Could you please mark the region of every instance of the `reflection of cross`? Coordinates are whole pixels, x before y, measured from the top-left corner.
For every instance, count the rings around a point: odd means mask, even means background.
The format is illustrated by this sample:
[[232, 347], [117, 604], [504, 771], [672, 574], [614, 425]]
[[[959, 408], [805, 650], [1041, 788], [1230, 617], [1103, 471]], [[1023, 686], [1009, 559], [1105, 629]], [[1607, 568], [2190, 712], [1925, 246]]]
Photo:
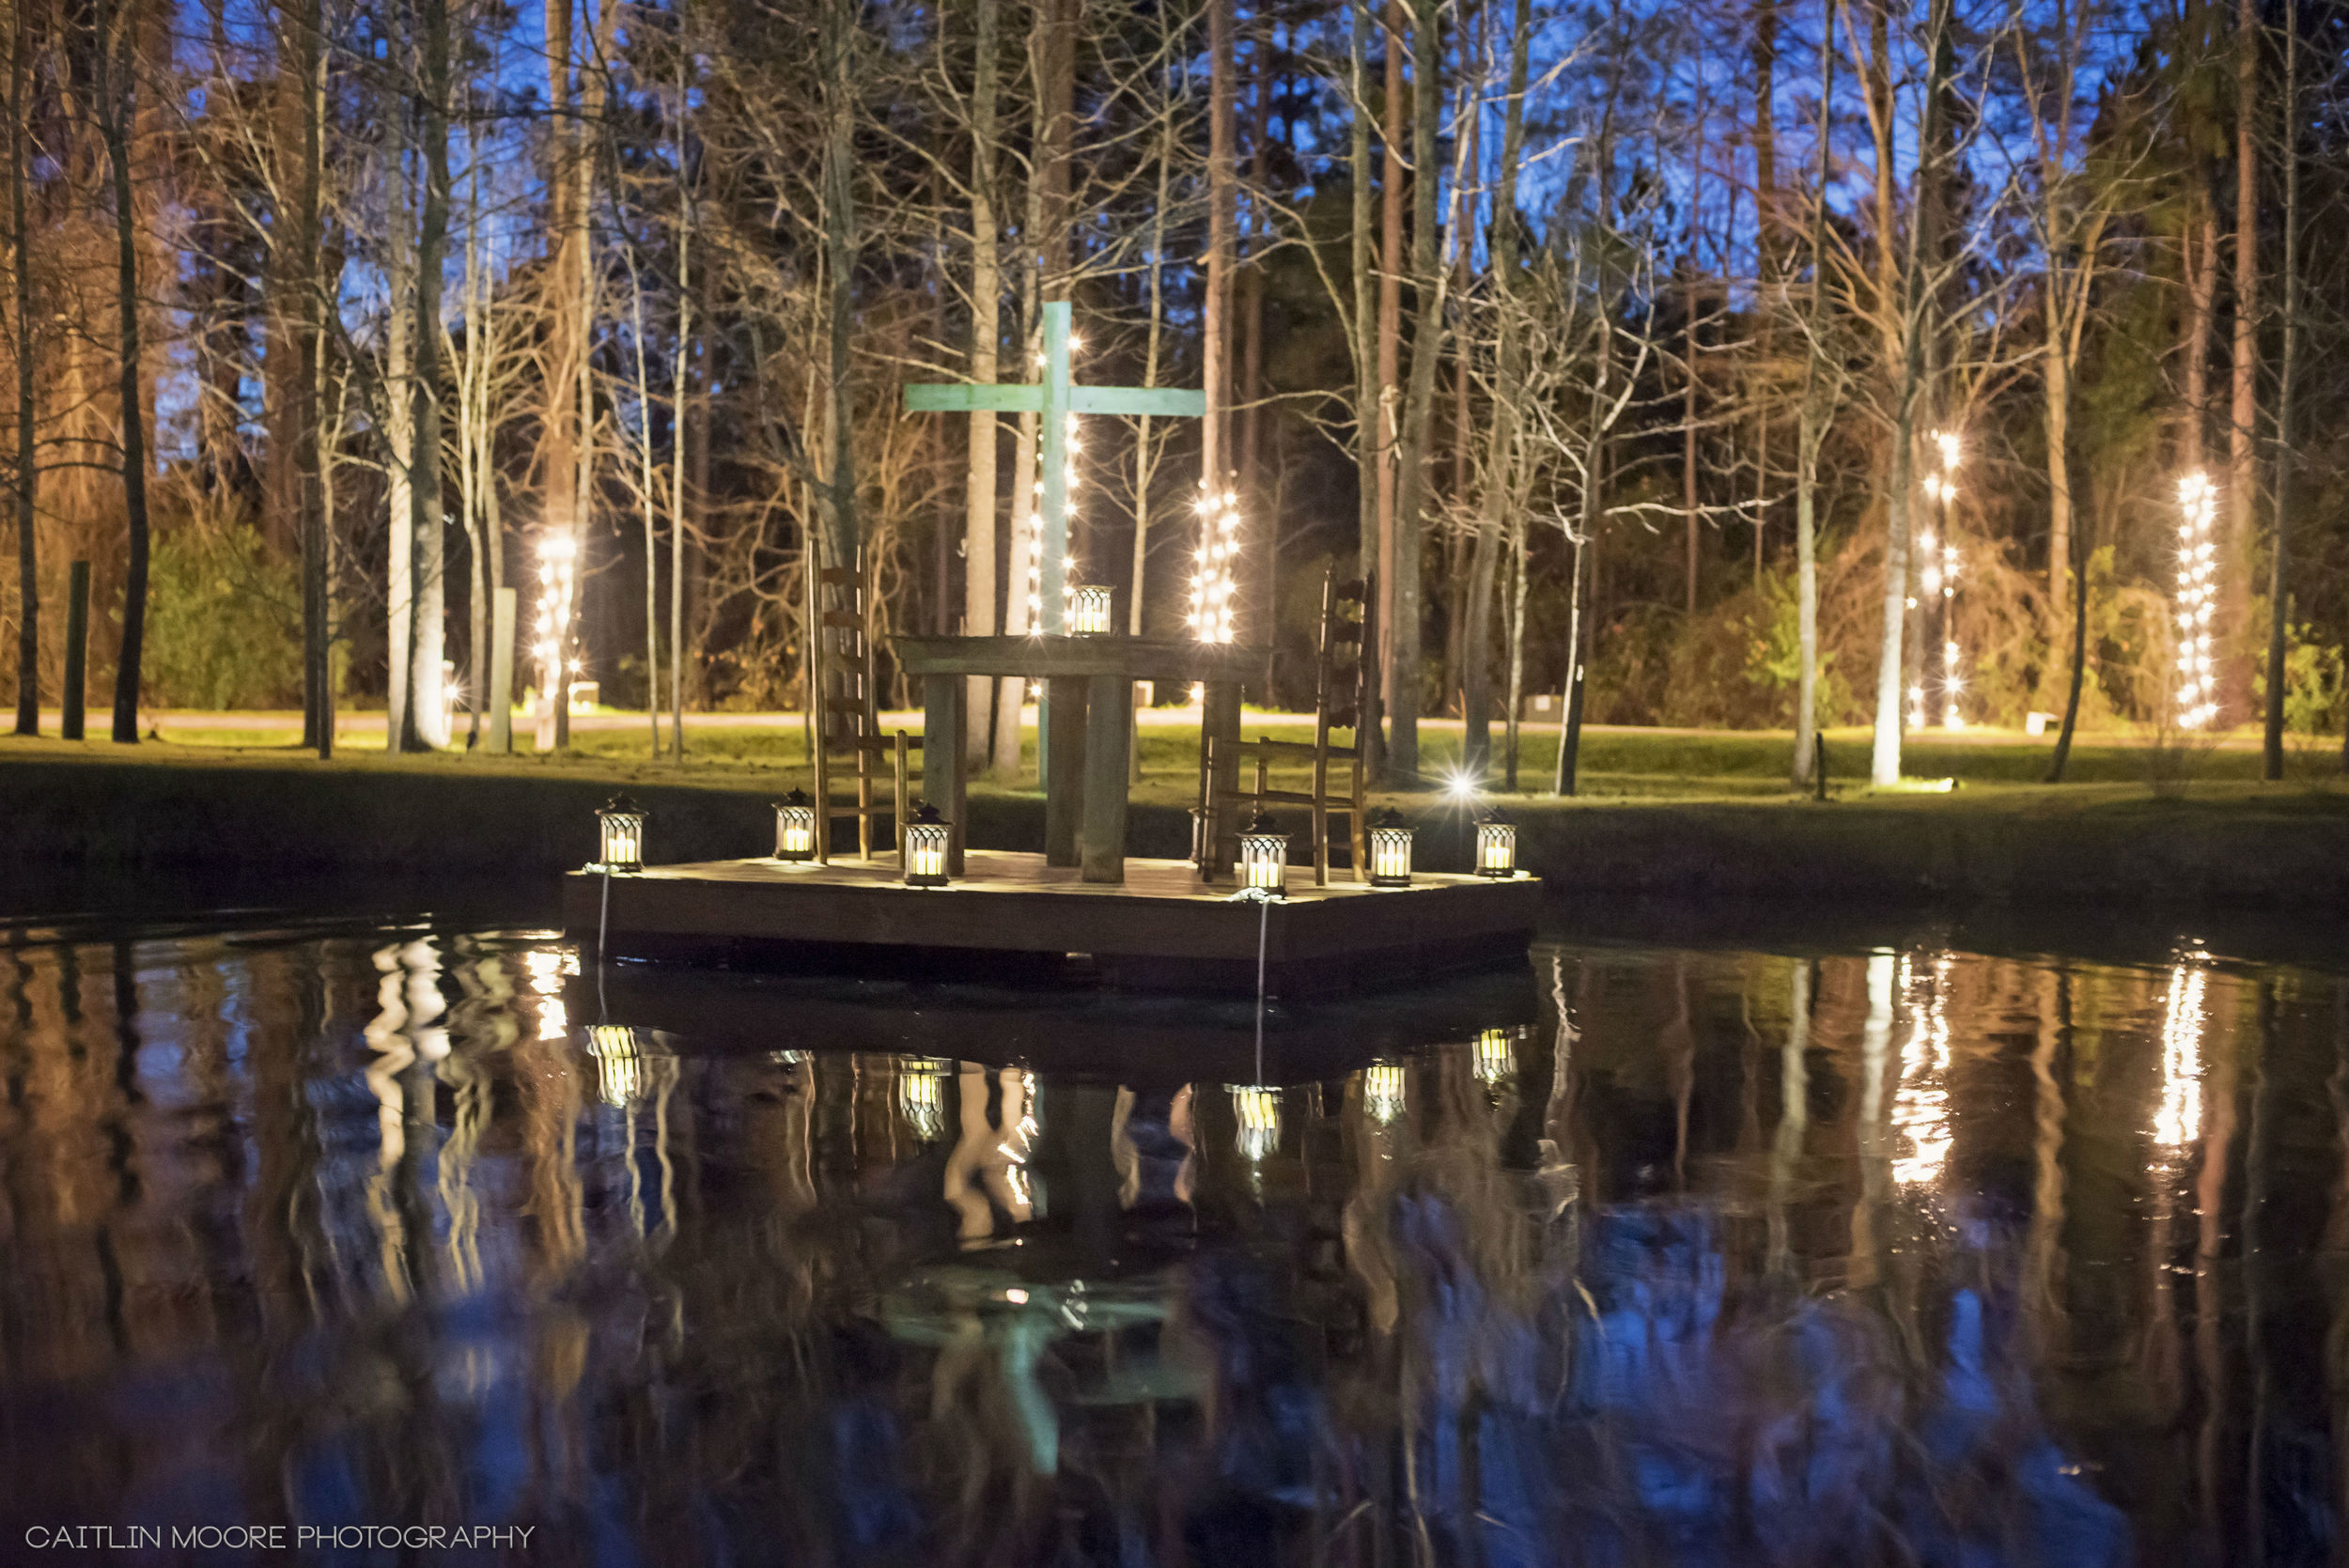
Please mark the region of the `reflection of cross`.
[[[1042, 533], [1039, 591], [1042, 632], [1064, 634], [1067, 531], [1066, 427], [1070, 414], [1151, 415], [1173, 417], [1204, 417], [1206, 411], [1205, 392], [1185, 389], [1105, 387], [1071, 385], [1069, 365], [1070, 307], [1067, 303], [1048, 303], [1043, 306], [1044, 380], [1033, 384], [920, 384], [905, 388], [905, 408], [910, 411], [972, 412], [986, 411], [1038, 413], [1041, 417]], [[972, 634], [991, 633], [992, 628], [972, 628]]]

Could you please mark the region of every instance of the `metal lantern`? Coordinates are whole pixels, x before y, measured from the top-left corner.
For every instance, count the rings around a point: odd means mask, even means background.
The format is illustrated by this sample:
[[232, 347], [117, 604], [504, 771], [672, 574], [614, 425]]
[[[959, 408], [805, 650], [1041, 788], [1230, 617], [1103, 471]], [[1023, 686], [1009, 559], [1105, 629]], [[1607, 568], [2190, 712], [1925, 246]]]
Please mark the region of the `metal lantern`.
[[903, 1056], [897, 1061], [897, 1098], [899, 1110], [918, 1141], [925, 1143], [935, 1142], [945, 1135], [944, 1077], [950, 1064], [944, 1059], [923, 1056]]
[[1516, 1031], [1504, 1028], [1494, 1028], [1481, 1031], [1473, 1043], [1473, 1068], [1479, 1080], [1489, 1087], [1512, 1076], [1516, 1070]]
[[1369, 846], [1369, 884], [1374, 887], [1405, 887], [1410, 884], [1413, 830], [1392, 807], [1384, 809], [1371, 821], [1367, 835]]
[[1372, 1120], [1381, 1126], [1390, 1125], [1402, 1115], [1407, 1108], [1408, 1088], [1405, 1068], [1400, 1063], [1381, 1060], [1373, 1062], [1363, 1072], [1363, 1105]]
[[801, 789], [795, 787], [783, 800], [775, 803], [776, 835], [775, 859], [789, 862], [806, 862], [814, 857], [816, 833], [816, 815], [810, 797]]
[[1490, 810], [1480, 815], [1476, 824], [1475, 871], [1478, 875], [1495, 878], [1507, 878], [1516, 876], [1516, 827], [1500, 810]]
[[595, 868], [613, 874], [640, 873], [644, 868], [643, 852], [644, 828], [649, 815], [629, 797], [622, 795], [614, 797], [598, 814], [599, 828], [599, 859]]
[[1280, 897], [1284, 892], [1286, 864], [1287, 836], [1274, 830], [1259, 811], [1252, 814], [1251, 821], [1237, 838], [1241, 887], [1257, 889]]
[[1227, 1091], [1230, 1096], [1236, 1123], [1236, 1149], [1242, 1157], [1252, 1165], [1269, 1157], [1278, 1149], [1282, 1132], [1281, 1092], [1277, 1087], [1261, 1085], [1228, 1085]]
[[1076, 635], [1101, 636], [1110, 634], [1112, 629], [1112, 596], [1110, 586], [1099, 584], [1080, 584], [1070, 590], [1068, 625], [1071, 632]]
[[947, 866], [951, 829], [933, 805], [923, 800], [903, 829], [903, 862], [907, 886], [931, 888], [946, 886], [948, 880]]

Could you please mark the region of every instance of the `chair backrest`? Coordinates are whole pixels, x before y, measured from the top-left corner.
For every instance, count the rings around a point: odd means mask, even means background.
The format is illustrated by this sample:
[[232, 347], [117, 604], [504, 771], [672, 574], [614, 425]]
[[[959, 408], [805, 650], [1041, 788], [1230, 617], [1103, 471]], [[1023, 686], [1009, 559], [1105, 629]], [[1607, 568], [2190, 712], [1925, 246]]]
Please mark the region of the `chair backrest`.
[[1316, 706], [1319, 729], [1359, 729], [1370, 706], [1375, 678], [1375, 579], [1370, 577], [1340, 582], [1333, 568], [1325, 580], [1317, 659]]

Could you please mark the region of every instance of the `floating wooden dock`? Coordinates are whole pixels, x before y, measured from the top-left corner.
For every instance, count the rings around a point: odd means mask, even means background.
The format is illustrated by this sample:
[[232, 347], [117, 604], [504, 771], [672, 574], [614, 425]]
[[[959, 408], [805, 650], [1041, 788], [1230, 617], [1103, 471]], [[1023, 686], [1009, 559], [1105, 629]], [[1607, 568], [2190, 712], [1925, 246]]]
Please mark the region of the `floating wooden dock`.
[[1049, 865], [1044, 856], [972, 849], [959, 877], [941, 890], [905, 887], [894, 857], [820, 864], [762, 858], [660, 866], [619, 877], [583, 871], [566, 877], [565, 924], [609, 957], [671, 960], [723, 967], [819, 967], [1016, 983], [1035, 979], [1090, 982], [1120, 989], [1256, 991], [1260, 944], [1267, 994], [1299, 998], [1413, 983], [1463, 969], [1522, 961], [1540, 901], [1539, 880], [1420, 873], [1407, 888], [1377, 889], [1349, 882], [1291, 888], [1285, 898], [1267, 905], [1235, 899], [1230, 883], [1203, 884], [1189, 861], [1126, 860], [1123, 883], [1084, 882], [1079, 868]]

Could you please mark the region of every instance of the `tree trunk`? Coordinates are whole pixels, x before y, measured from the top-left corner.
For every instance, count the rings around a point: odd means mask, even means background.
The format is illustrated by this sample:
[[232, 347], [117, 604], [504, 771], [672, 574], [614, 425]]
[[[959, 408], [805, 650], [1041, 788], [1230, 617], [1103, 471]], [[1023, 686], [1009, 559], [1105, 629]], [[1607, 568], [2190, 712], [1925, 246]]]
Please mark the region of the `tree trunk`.
[[126, 21], [117, 28], [114, 0], [96, 0], [94, 19], [96, 81], [101, 131], [111, 168], [117, 249], [121, 460], [128, 528], [124, 608], [114, 695], [112, 738], [118, 743], [137, 743], [149, 545], [145, 401], [143, 396], [137, 220], [133, 205], [127, 119], [133, 85], [124, 80], [136, 58], [134, 27]]
[[[1402, 152], [1406, 110], [1403, 59], [1408, 35], [1402, 0], [1385, 0], [1380, 251], [1377, 360], [1377, 465], [1378, 629], [1382, 719], [1392, 711], [1403, 675], [1395, 656], [1398, 618], [1395, 613], [1397, 473], [1400, 404], [1401, 288], [1406, 264], [1403, 246], [1403, 207], [1406, 179]], [[1382, 772], [1390, 751], [1384, 736], [1376, 738]]]
[[1412, 337], [1411, 380], [1407, 397], [1397, 486], [1393, 647], [1397, 675], [1388, 693], [1390, 762], [1398, 777], [1408, 779], [1419, 773], [1418, 720], [1422, 627], [1421, 572], [1434, 392], [1443, 343], [1448, 274], [1439, 263], [1438, 204], [1439, 180], [1435, 177], [1438, 121], [1441, 104], [1439, 20], [1435, 0], [1423, 0], [1423, 8], [1413, 18], [1413, 162], [1415, 169], [1411, 279], [1419, 297]]
[[827, 132], [823, 158], [823, 214], [828, 291], [830, 469], [826, 505], [830, 558], [847, 567], [856, 563], [861, 543], [853, 445], [853, 401], [849, 369], [854, 321], [853, 287], [857, 240], [853, 191], [853, 141], [855, 107], [852, 97], [856, 21], [850, 0], [826, 0], [822, 18]]
[[[1906, 256], [1896, 279], [1896, 323], [1900, 352], [1894, 373], [1883, 611], [1871, 776], [1877, 788], [1898, 784], [1901, 771], [1904, 670], [1903, 648], [1908, 578], [1916, 418], [1926, 389], [1924, 372], [1925, 338], [1934, 330], [1935, 302], [1921, 286], [1925, 255], [1922, 220], [1909, 225]], [[1921, 161], [1915, 179], [1921, 194], [1942, 177], [1938, 121], [1951, 59], [1947, 45], [1951, 0], [1932, 0], [1927, 45], [1928, 70], [1919, 146], [1933, 150]], [[1879, 129], [1877, 154], [1880, 163], [1889, 163], [1891, 122], [1889, 107]]]
[[2188, 296], [2185, 337], [2185, 427], [2181, 437], [2180, 469], [2191, 473], [2205, 468], [2205, 441], [2208, 414], [2208, 354], [2213, 327], [2218, 241], [2207, 175], [2199, 179], [2193, 209], [2195, 215], [2187, 241], [2185, 260]]
[[2279, 309], [2281, 313], [2276, 436], [2275, 517], [2270, 561], [2270, 607], [2263, 722], [2263, 777], [2271, 783], [2282, 780], [2288, 607], [2286, 574], [2296, 463], [2295, 449], [2299, 291], [2299, 149], [2297, 17], [2288, 10], [2283, 15], [2284, 54], [2277, 147], [2283, 168], [2282, 248]]
[[[588, 272], [586, 217], [581, 193], [589, 178], [579, 120], [574, 115], [572, 0], [543, 0], [549, 118], [543, 178], [547, 196], [550, 240], [546, 272], [543, 370], [537, 465], [540, 538], [578, 540], [584, 442], [580, 414], [584, 402]], [[567, 621], [540, 642], [537, 686], [554, 722], [558, 750], [568, 738], [565, 694], [569, 628]]]
[[[1384, 287], [1376, 282], [1372, 236], [1372, 123], [1368, 98], [1368, 47], [1373, 23], [1371, 0], [1353, 0], [1349, 38], [1350, 139], [1352, 191], [1350, 272], [1355, 395], [1358, 503], [1357, 571], [1366, 581], [1375, 581], [1379, 569], [1379, 543], [1384, 512], [1380, 348], [1378, 302]], [[1369, 680], [1370, 695], [1355, 733], [1368, 776], [1377, 777], [1382, 765], [1379, 682]], [[1382, 649], [1366, 645], [1360, 652], [1367, 669], [1377, 670]]]
[[633, 241], [623, 237], [622, 249], [630, 281], [632, 357], [638, 411], [639, 507], [644, 547], [646, 673], [650, 756], [657, 760], [661, 754], [661, 675], [658, 602], [659, 558], [655, 497], [657, 489], [652, 446], [651, 403], [645, 347], [644, 287]]
[[440, 351], [442, 334], [440, 310], [450, 200], [450, 177], [447, 154], [451, 42], [447, 0], [419, 0], [424, 179], [416, 271], [415, 309], [412, 521], [417, 551], [415, 667], [410, 707], [416, 737], [427, 747], [444, 746], [448, 737], [443, 665], [444, 635], [443, 548], [445, 534], [441, 478]]
[[1816, 551], [1816, 500], [1817, 457], [1822, 437], [1822, 353], [1818, 334], [1826, 262], [1825, 247], [1828, 187], [1832, 177], [1829, 132], [1837, 54], [1834, 7], [1825, 6], [1825, 39], [1820, 57], [1821, 80], [1819, 134], [1820, 166], [1810, 231], [1811, 276], [1807, 312], [1806, 367], [1797, 427], [1797, 517], [1798, 671], [1794, 753], [1789, 774], [1797, 790], [1812, 783], [1817, 753], [1818, 639], [1818, 601]]
[[[2238, 0], [2234, 45], [2236, 74], [2236, 213], [2233, 261], [2232, 378], [2229, 436], [2228, 528], [2221, 548], [2220, 621], [2248, 644], [2258, 481], [2256, 453], [2259, 297], [2259, 167], [2254, 126], [2259, 85], [2260, 23], [2256, 0]], [[2230, 646], [2237, 638], [2221, 637], [2220, 697], [2225, 711], [2248, 713], [2251, 698], [2251, 661]]]
[[[697, 222], [685, 132], [685, 107], [690, 101], [692, 54], [692, 18], [688, 6], [678, 4], [679, 42], [677, 87], [677, 116], [672, 152], [678, 183], [677, 304], [671, 393], [672, 426], [669, 519], [671, 532], [669, 657], [674, 757], [681, 767], [685, 759], [685, 622], [687, 518], [687, 448], [693, 427], [689, 382], [696, 321], [692, 311], [692, 244]], [[660, 696], [656, 687], [649, 699], [657, 706]]]
[[1236, 191], [1234, 135], [1232, 0], [1207, 0], [1210, 59], [1208, 184], [1209, 222], [1203, 325], [1203, 364], [1206, 411], [1202, 428], [1202, 480], [1212, 491], [1226, 489], [1232, 457], [1225, 437], [1232, 394], [1228, 342], [1231, 333], [1231, 303]]
[[[1156, 198], [1153, 207], [1148, 267], [1149, 315], [1145, 337], [1143, 386], [1157, 387], [1164, 326], [1163, 278], [1167, 213], [1174, 161], [1174, 124], [1170, 116], [1160, 129]], [[1134, 527], [1128, 613], [1128, 635], [1138, 638], [1143, 634], [1147, 551], [1150, 524], [1150, 496], [1156, 470], [1152, 418], [1145, 414], [1138, 420], [1134, 496]]]
[[[1500, 167], [1490, 241], [1497, 333], [1494, 394], [1463, 638], [1463, 765], [1470, 777], [1480, 777], [1488, 766], [1490, 750], [1489, 653], [1494, 591], [1501, 540], [1517, 466], [1517, 404], [1525, 372], [1515, 295], [1520, 244], [1517, 209], [1517, 166], [1522, 156], [1524, 104], [1529, 69], [1532, 0], [1516, 0], [1511, 24], [1510, 59]], [[1518, 675], [1513, 637], [1508, 712], [1513, 782]]]
[[33, 310], [30, 259], [32, 243], [27, 207], [29, 140], [25, 118], [31, 30], [23, 3], [10, 8], [10, 150], [9, 189], [16, 334], [17, 387], [16, 517], [20, 585], [16, 733], [28, 737], [39, 733], [39, 588], [36, 527], [39, 477], [36, 359], [38, 340]]
[[1692, 621], [1696, 613], [1699, 559], [1698, 456], [1697, 425], [1700, 373], [1699, 369], [1700, 270], [1697, 246], [1701, 234], [1702, 190], [1703, 178], [1704, 125], [1700, 106], [1691, 168], [1688, 202], [1688, 243], [1684, 297], [1686, 372], [1684, 382], [1682, 480], [1685, 524], [1685, 614]]
[[412, 705], [415, 527], [413, 511], [415, 382], [414, 315], [412, 295], [417, 283], [404, 154], [407, 145], [407, 105], [396, 90], [385, 91], [383, 109], [391, 128], [384, 177], [388, 206], [384, 270], [387, 296], [382, 407], [386, 496], [386, 752], [397, 754], [412, 749], [415, 738]]
[[[1001, 0], [976, 0], [972, 96], [972, 256], [971, 378], [980, 384], [996, 382], [1001, 334], [999, 227], [993, 202]], [[969, 635], [992, 635], [998, 630], [997, 425], [992, 410], [970, 415], [964, 557], [964, 632]], [[988, 677], [970, 677], [967, 684], [964, 747], [967, 763], [975, 768], [987, 763], [995, 682]]]

